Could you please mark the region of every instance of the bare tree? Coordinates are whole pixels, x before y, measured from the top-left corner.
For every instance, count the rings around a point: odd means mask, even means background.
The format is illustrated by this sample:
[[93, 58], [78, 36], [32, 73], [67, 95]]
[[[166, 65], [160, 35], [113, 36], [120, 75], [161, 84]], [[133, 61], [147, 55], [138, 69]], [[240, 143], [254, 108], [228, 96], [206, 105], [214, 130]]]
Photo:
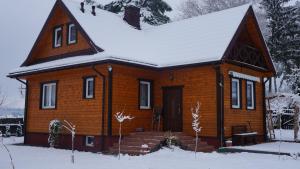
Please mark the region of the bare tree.
[[182, 2], [179, 8], [179, 11], [183, 14], [179, 17], [184, 19], [193, 17], [205, 14], [206, 13], [203, 7], [203, 5], [202, 1], [198, 0], [189, 0]]
[[179, 11], [181, 12], [180, 18], [184, 18], [183, 19], [201, 15], [226, 9], [238, 6], [248, 3], [253, 2], [258, 0], [188, 0], [183, 2], [182, 2], [179, 7]]
[[200, 105], [199, 100], [194, 108], [193, 106], [191, 109], [191, 111], [193, 119], [192, 123], [192, 127], [195, 132], [196, 136], [195, 145], [195, 156], [196, 158], [196, 154], [198, 146], [198, 134], [201, 130], [203, 128], [199, 126], [200, 124], [200, 109], [201, 103]]
[[124, 110], [121, 112], [117, 112], [115, 115], [116, 120], [119, 122], [119, 143], [118, 141], [119, 147], [118, 158], [120, 161], [121, 146], [122, 130], [122, 123], [126, 120], [131, 120], [135, 117], [133, 117], [129, 115], [124, 115]]

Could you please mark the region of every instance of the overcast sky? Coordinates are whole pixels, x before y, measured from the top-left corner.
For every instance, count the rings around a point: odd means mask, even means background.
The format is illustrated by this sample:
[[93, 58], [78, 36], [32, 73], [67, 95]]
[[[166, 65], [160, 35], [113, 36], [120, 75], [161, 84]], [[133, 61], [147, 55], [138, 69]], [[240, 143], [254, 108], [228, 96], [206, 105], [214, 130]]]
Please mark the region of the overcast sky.
[[[52, 7], [56, 0], [9, 0], [7, 1], [1, 1], [0, 20], [1, 24], [0, 31], [0, 86], [2, 91], [7, 97], [5, 105], [7, 107], [20, 108], [24, 108], [24, 98], [21, 97], [19, 90], [21, 83], [14, 79], [7, 78], [6, 75], [13, 70], [21, 65], [26, 58], [34, 43]], [[174, 10], [176, 11], [177, 7], [183, 0], [164, 0], [169, 3]], [[105, 4], [112, 0], [96, 0], [99, 2]], [[167, 14], [171, 17], [175, 16], [177, 12], [171, 12], [173, 13]]]

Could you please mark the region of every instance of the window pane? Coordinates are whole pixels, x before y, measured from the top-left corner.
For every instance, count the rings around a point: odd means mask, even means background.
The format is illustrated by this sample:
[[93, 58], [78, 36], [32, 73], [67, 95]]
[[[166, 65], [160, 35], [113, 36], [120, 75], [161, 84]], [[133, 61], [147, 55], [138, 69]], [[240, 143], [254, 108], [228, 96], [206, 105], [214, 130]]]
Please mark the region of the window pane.
[[148, 106], [149, 99], [148, 101], [149, 97], [148, 85], [146, 84], [141, 83], [140, 86], [140, 106], [148, 107], [149, 105]]
[[56, 28], [55, 31], [55, 40], [54, 44], [55, 42], [54, 46], [57, 47], [61, 46], [62, 42], [62, 28]]
[[89, 96], [93, 96], [94, 87], [93, 84], [93, 80], [88, 80], [87, 89], [87, 95]]
[[69, 27], [69, 43], [75, 43], [76, 41], [76, 32], [77, 34], [76, 28], [74, 24], [71, 24]]
[[248, 84], [247, 82], [247, 107], [253, 107], [253, 99], [252, 101], [253, 95], [253, 91], [252, 84]]
[[236, 81], [232, 81], [232, 105], [238, 105], [238, 82]]
[[43, 105], [44, 107], [48, 107], [49, 105], [49, 87], [47, 86], [43, 86]]
[[51, 88], [51, 105], [49, 106], [55, 106], [56, 98], [56, 85], [52, 85]]

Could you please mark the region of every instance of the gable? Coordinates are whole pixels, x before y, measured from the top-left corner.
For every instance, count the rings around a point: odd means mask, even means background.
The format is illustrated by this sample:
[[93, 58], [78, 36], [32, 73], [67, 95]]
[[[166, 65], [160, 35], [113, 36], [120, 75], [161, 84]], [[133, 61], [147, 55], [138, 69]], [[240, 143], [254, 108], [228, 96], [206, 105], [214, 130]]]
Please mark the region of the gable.
[[233, 63], [263, 70], [275, 73], [275, 70], [269, 53], [261, 33], [258, 25], [252, 8], [250, 8], [247, 13], [245, 17], [239, 27], [235, 35], [224, 56], [226, 61]]
[[[21, 66], [28, 66], [34, 64], [63, 58], [73, 56], [92, 54], [95, 54], [94, 49], [91, 44], [88, 36], [83, 31], [80, 27], [81, 27], [72, 16], [66, 9], [61, 2], [62, 1], [57, 1], [54, 6], [36, 41], [31, 51], [26, 60]], [[69, 23], [74, 23], [76, 27], [77, 31], [77, 42], [73, 44], [67, 44], [68, 29], [67, 31]], [[55, 48], [53, 46], [53, 32], [55, 27], [60, 26], [62, 27], [62, 43], [61, 47]]]

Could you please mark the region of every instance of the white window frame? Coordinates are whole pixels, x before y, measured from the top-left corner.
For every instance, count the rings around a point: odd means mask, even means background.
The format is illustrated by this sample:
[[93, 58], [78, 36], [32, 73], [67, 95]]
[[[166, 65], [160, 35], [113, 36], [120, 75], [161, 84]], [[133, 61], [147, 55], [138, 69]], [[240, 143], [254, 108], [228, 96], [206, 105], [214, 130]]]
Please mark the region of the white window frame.
[[61, 47], [63, 42], [62, 41], [64, 40], [61, 39], [60, 43], [61, 44], [57, 43], [58, 41], [57, 40], [58, 36], [57, 38], [58, 34], [59, 33], [57, 32], [62, 31], [62, 27], [56, 27], [54, 30], [54, 46], [55, 48], [60, 47]]
[[[55, 88], [57, 88], [56, 83], [46, 83], [42, 85], [42, 108], [45, 109], [52, 109], [56, 107], [56, 100], [57, 98], [56, 93], [57, 89]], [[50, 89], [48, 95], [49, 99], [48, 97], [48, 105], [45, 105], [45, 98], [44, 93], [45, 95], [45, 88], [48, 87]], [[55, 100], [54, 105], [51, 105], [51, 103], [52, 97], [55, 97]], [[53, 91], [52, 93], [53, 85], [55, 89], [55, 93], [54, 96], [52, 96]]]
[[[148, 93], [148, 102], [147, 106], [142, 106], [141, 103], [141, 95], [140, 98], [139, 102], [140, 104], [140, 109], [150, 109], [151, 107], [151, 82], [147, 81], [140, 81], [140, 85], [143, 84], [147, 85]], [[139, 90], [141, 90], [140, 87]]]
[[[254, 82], [252, 81], [246, 81], [246, 98], [247, 102], [246, 103], [247, 109], [253, 110], [255, 108], [255, 104], [254, 95], [255, 94], [254, 91]], [[252, 106], [248, 106], [248, 95], [247, 97], [248, 93], [248, 85], [251, 85], [251, 97], [252, 95], [251, 100], [252, 102]]]
[[[86, 136], [85, 139], [85, 145], [89, 147], [94, 147], [95, 137], [93, 136]], [[93, 138], [93, 143], [88, 143], [88, 138]]]
[[[237, 108], [235, 109], [241, 108], [240, 97], [240, 80], [235, 78], [233, 78], [232, 77], [231, 82], [233, 84], [233, 82], [237, 82], [237, 104], [235, 105], [234, 106], [233, 101], [231, 104], [232, 108]], [[232, 84], [231, 87], [231, 99], [233, 99], [232, 96], [232, 86], [233, 86]]]
[[[95, 89], [94, 82], [94, 77], [89, 77], [85, 79], [85, 98], [89, 99], [94, 98], [94, 87]], [[93, 86], [93, 90], [92, 94], [89, 95], [88, 90], [89, 92], [89, 85], [88, 85], [90, 81], [92, 82]]]
[[[75, 27], [75, 31], [76, 29], [75, 24], [71, 23], [73, 24], [69, 24], [68, 27], [68, 44], [72, 44], [76, 43], [77, 40], [76, 37], [75, 38], [72, 42], [71, 39], [71, 28], [74, 27]], [[75, 35], [75, 37], [76, 36], [78, 35]], [[75, 33], [77, 34], [77, 32]]]

